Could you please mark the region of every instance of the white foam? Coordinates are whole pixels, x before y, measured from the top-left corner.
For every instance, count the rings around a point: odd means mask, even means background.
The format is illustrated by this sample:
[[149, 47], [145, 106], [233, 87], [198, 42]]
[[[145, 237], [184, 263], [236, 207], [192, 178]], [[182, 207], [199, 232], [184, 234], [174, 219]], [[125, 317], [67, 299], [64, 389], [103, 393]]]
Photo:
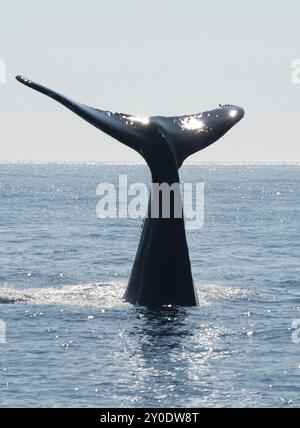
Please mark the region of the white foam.
[[90, 283], [92, 284], [76, 285], [68, 285], [61, 287], [17, 289], [13, 288], [0, 288], [0, 303], [21, 303], [45, 305], [45, 304], [56, 305], [64, 305], [98, 307], [120, 307], [129, 306], [122, 299], [124, 291], [124, 286], [119, 283]]
[[[124, 283], [115, 282], [113, 283], [94, 283], [79, 285], [66, 285], [61, 287], [35, 288], [20, 289], [4, 287], [0, 289], [0, 304], [9, 304], [16, 303], [44, 305], [67, 305], [83, 307], [112, 308], [124, 308], [132, 306], [123, 301], [123, 296], [126, 286]], [[247, 297], [251, 293], [249, 290], [233, 287], [226, 287], [222, 285], [210, 284], [203, 284], [196, 287], [200, 306], [208, 306], [213, 300], [220, 299], [238, 299]]]
[[198, 296], [200, 302], [207, 302], [207, 304], [210, 300], [221, 299], [236, 299], [245, 298], [252, 294], [252, 290], [235, 287], [231, 287], [225, 286], [221, 284], [197, 284], [196, 288]]

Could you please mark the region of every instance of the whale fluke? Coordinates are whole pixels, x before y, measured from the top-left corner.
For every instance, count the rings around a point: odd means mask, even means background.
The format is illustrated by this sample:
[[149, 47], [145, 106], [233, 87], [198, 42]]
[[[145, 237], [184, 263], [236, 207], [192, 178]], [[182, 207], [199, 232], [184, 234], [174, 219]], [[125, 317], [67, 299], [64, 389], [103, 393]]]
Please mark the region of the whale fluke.
[[[179, 175], [178, 171], [185, 159], [192, 154], [205, 148], [216, 141], [221, 137], [244, 116], [244, 110], [240, 107], [229, 104], [220, 105], [217, 109], [194, 114], [168, 117], [164, 116], [152, 116], [148, 118], [127, 114], [111, 112], [90, 107], [72, 100], [60, 94], [21, 76], [16, 76], [17, 80], [25, 85], [54, 99], [102, 131], [138, 152], [146, 161], [151, 171], [153, 184], [179, 184]], [[178, 218], [174, 215], [175, 203], [171, 200], [170, 217], [165, 219], [160, 210], [158, 218], [152, 215], [153, 206], [149, 203], [148, 214], [145, 220], [137, 252], [127, 288], [124, 297], [128, 302], [149, 307], [158, 307], [166, 305], [197, 306], [198, 302], [193, 282], [183, 216]], [[159, 190], [153, 186], [151, 191], [150, 200], [153, 195]]]
[[66, 107], [102, 131], [140, 153], [151, 166], [151, 159], [154, 147], [153, 138], [162, 138], [168, 141], [169, 145], [173, 148], [178, 167], [180, 167], [185, 159], [192, 154], [203, 149], [219, 139], [244, 116], [244, 110], [237, 106], [227, 104], [213, 110], [194, 114], [169, 117], [163, 116], [158, 116], [144, 117], [133, 115], [102, 110], [84, 105], [22, 76], [17, 76], [16, 79], [23, 84], [35, 90], [48, 96]]

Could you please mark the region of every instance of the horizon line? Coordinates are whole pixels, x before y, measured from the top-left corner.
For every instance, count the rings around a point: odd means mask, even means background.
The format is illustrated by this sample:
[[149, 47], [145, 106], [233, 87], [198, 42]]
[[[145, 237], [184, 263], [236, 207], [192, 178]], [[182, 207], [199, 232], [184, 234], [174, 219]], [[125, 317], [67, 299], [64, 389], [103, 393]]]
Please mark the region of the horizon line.
[[[146, 162], [140, 161], [116, 161], [94, 160], [38, 160], [0, 160], [0, 165], [7, 164], [35, 164], [39, 165], [46, 164], [54, 164], [61, 165], [59, 164], [98, 165], [146, 165]], [[227, 161], [223, 160], [219, 161], [215, 160], [211, 161], [194, 161], [186, 161], [183, 165], [250, 165], [300, 165], [300, 161], [276, 161], [272, 160], [256, 161], [252, 160], [242, 161]]]

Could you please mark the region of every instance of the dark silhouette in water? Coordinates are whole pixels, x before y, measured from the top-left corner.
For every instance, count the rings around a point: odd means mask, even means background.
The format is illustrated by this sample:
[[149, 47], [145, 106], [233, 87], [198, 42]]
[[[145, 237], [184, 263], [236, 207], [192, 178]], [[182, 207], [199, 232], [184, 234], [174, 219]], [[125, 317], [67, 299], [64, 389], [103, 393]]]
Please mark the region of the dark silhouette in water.
[[[83, 105], [23, 77], [17, 76], [18, 81], [52, 98], [65, 106], [97, 128], [135, 150], [145, 159], [151, 171], [152, 183], [166, 183], [170, 185], [180, 182], [178, 171], [185, 159], [192, 154], [205, 148], [216, 141], [221, 137], [244, 116], [244, 110], [238, 106], [224, 105], [213, 110], [197, 114], [170, 117], [156, 116], [146, 118], [96, 109]], [[148, 214], [145, 220], [140, 241], [128, 285], [124, 296], [125, 300], [131, 303], [148, 307], [157, 307], [169, 305], [194, 306], [198, 304], [197, 297], [194, 287], [186, 238], [183, 215], [178, 218], [176, 211], [176, 197], [172, 192], [170, 202], [170, 218], [163, 218], [158, 189], [152, 186], [151, 195], [153, 204], [149, 203]], [[158, 210], [157, 218], [152, 214]]]

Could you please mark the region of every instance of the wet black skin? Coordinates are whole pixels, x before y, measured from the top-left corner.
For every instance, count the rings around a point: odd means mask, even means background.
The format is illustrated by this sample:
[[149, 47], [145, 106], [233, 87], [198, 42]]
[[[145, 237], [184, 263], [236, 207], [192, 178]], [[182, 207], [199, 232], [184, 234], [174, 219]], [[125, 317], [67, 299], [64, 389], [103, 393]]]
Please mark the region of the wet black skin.
[[[224, 105], [212, 110], [192, 115], [186, 115], [170, 117], [153, 116], [146, 120], [137, 118], [131, 115], [100, 110], [83, 105], [23, 77], [17, 76], [18, 81], [54, 99], [102, 131], [138, 152], [146, 161], [150, 169], [153, 183], [179, 183], [179, 176], [178, 171], [185, 159], [192, 154], [207, 147], [219, 139], [244, 116], [244, 110], [240, 107], [232, 105]], [[129, 303], [153, 308], [170, 305], [175, 306], [198, 306], [197, 294], [194, 287], [183, 216], [175, 219], [174, 212], [174, 201], [172, 201], [170, 218], [162, 218], [161, 212], [159, 218], [151, 218], [151, 204], [149, 203], [148, 214], [145, 220], [135, 259], [124, 298]]]

